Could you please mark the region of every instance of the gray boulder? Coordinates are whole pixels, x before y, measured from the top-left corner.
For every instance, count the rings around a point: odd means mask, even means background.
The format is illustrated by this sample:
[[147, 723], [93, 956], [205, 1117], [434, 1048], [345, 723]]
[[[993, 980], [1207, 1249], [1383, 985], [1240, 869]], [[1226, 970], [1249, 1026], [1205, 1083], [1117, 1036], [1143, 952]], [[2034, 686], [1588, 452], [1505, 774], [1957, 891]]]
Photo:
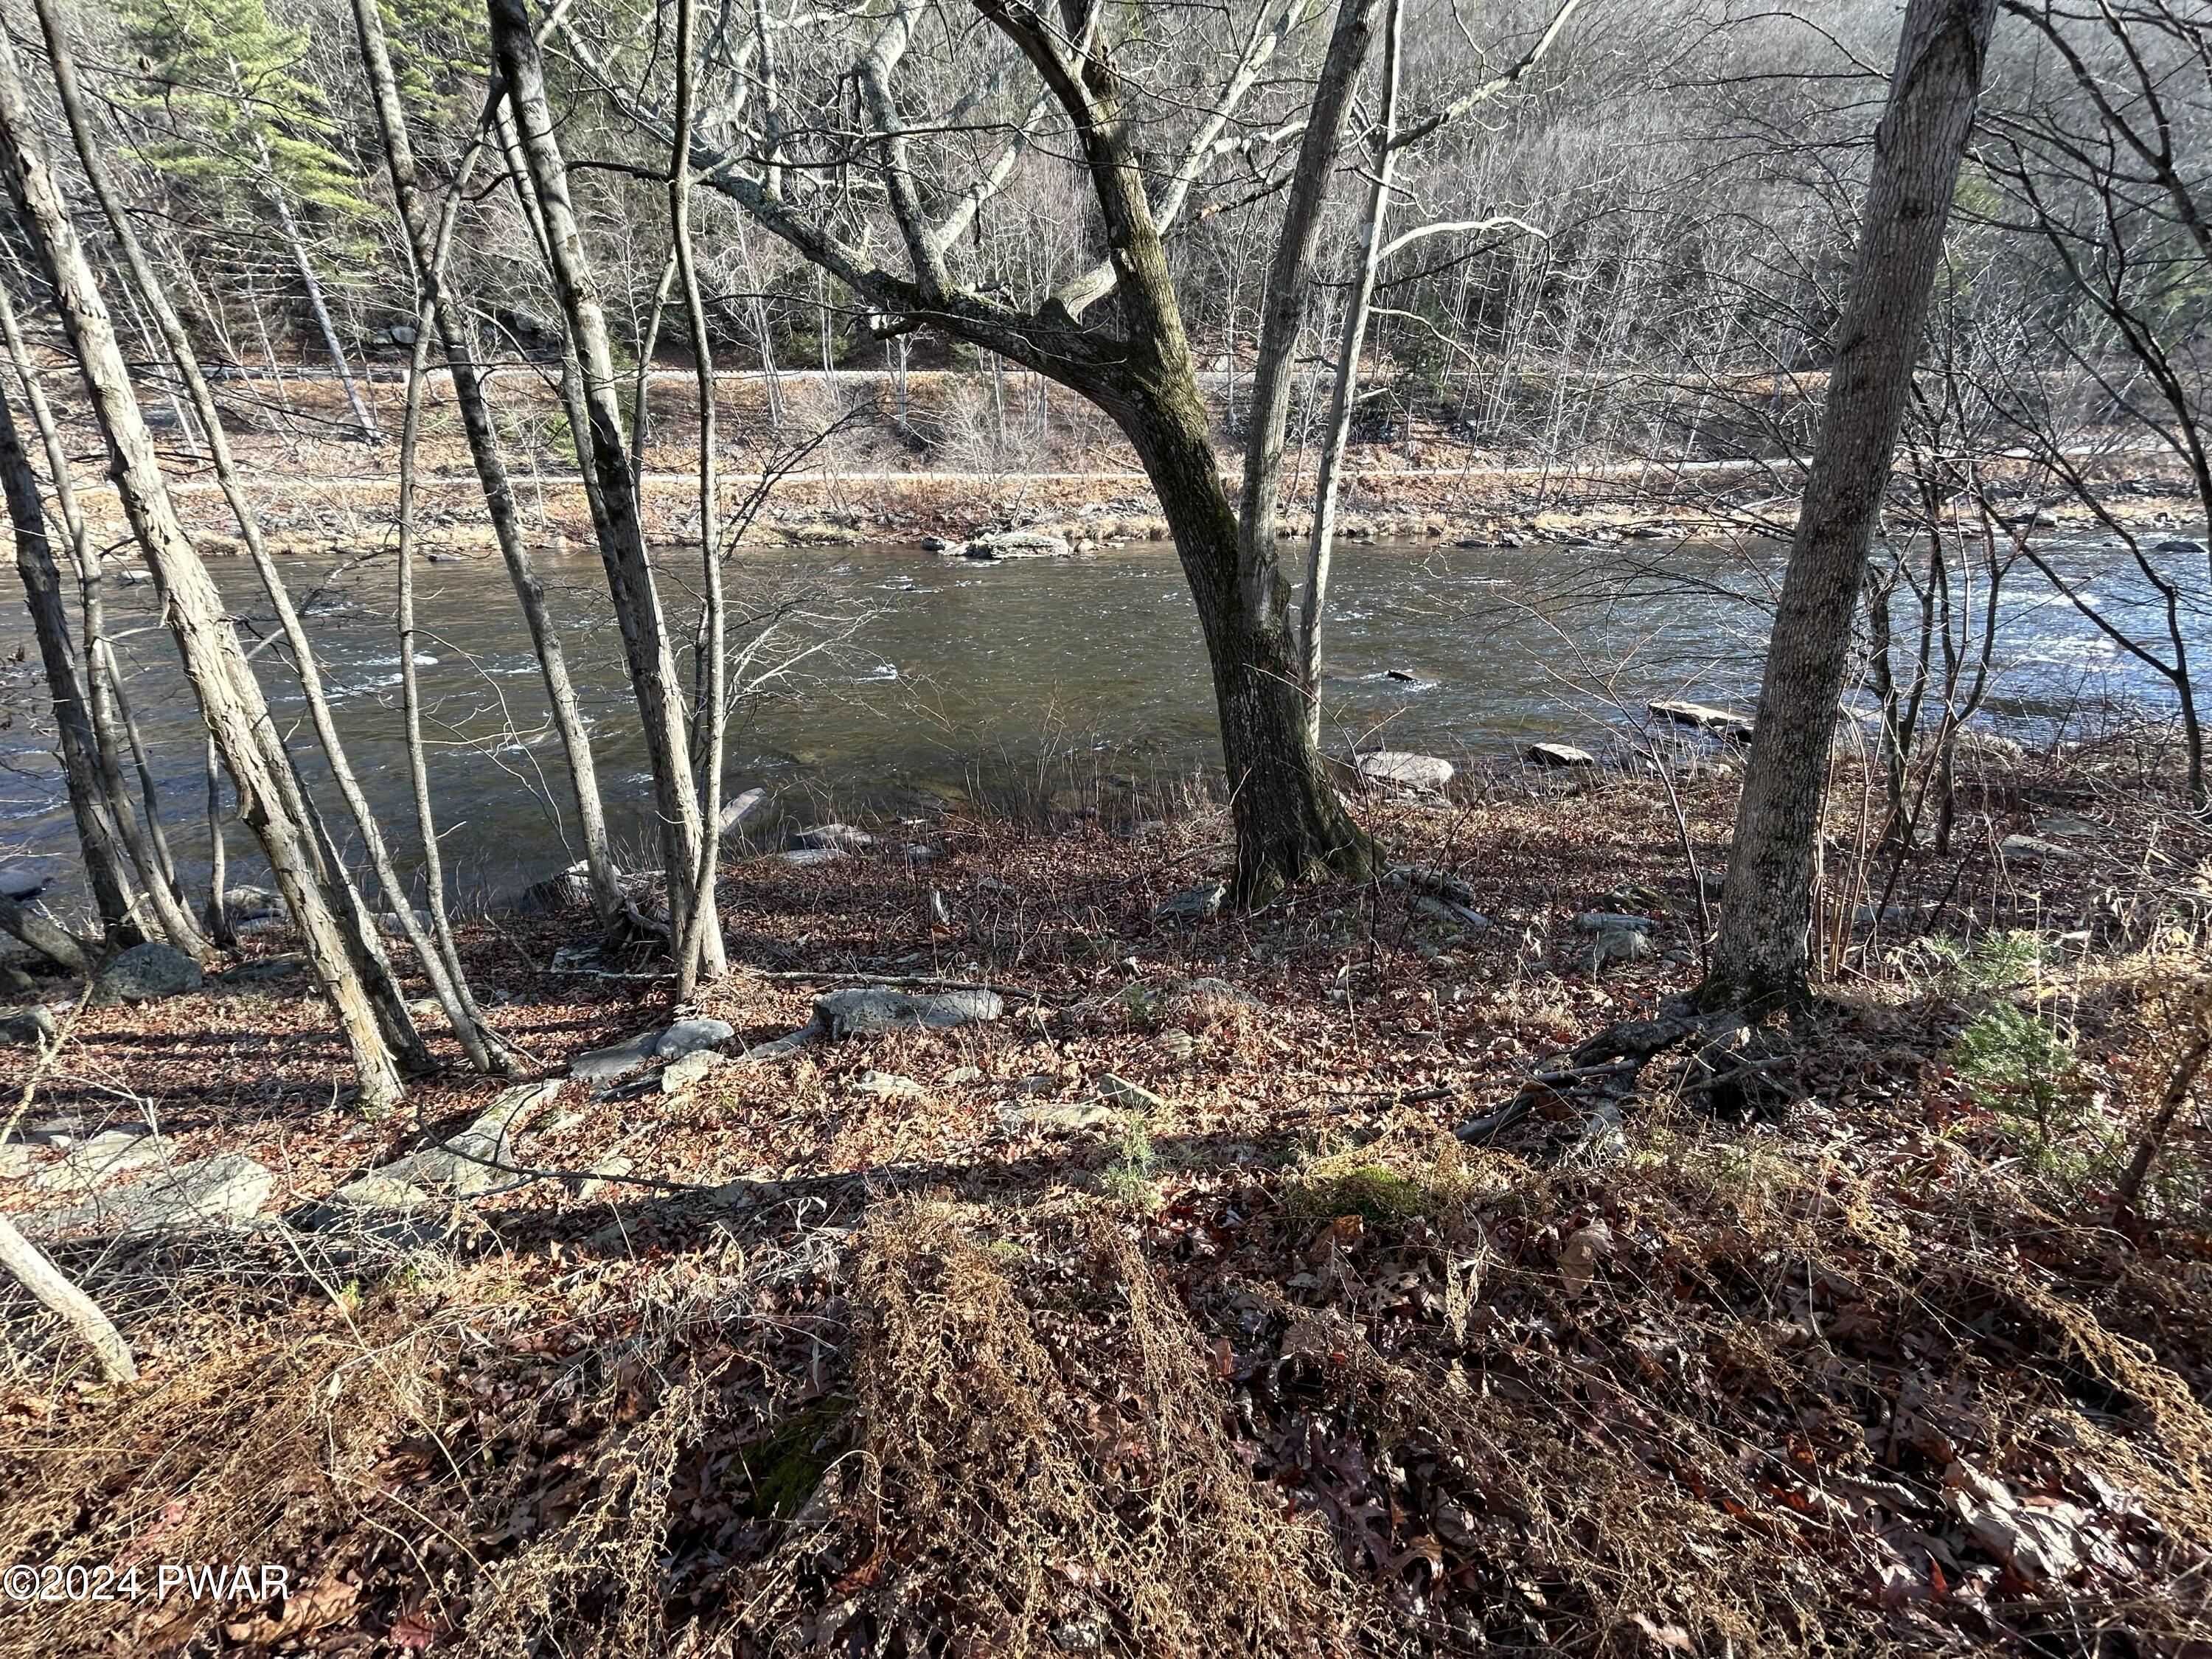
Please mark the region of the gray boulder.
[[204, 974], [198, 962], [166, 945], [149, 941], [125, 950], [100, 971], [94, 983], [94, 1001], [100, 1006], [153, 1000], [198, 991], [203, 984]]
[[920, 993], [884, 987], [863, 987], [830, 992], [816, 1000], [813, 1021], [817, 1028], [836, 1038], [902, 1029], [951, 1029], [975, 1023], [997, 1021], [1003, 1012], [1003, 1000], [994, 991], [967, 989]]
[[271, 1171], [242, 1153], [225, 1153], [182, 1164], [66, 1209], [30, 1218], [29, 1229], [41, 1234], [88, 1231], [133, 1234], [198, 1226], [236, 1226], [250, 1222], [267, 1200], [274, 1184]]
[[1532, 764], [1553, 769], [1589, 768], [1597, 765], [1597, 757], [1589, 751], [1572, 745], [1550, 742], [1539, 742], [1529, 745], [1525, 757]]
[[708, 1018], [694, 1018], [678, 1021], [659, 1035], [654, 1048], [654, 1057], [665, 1062], [674, 1061], [730, 1040], [735, 1034], [733, 1027], [722, 1020]]
[[0, 1042], [15, 1046], [40, 1048], [56, 1039], [57, 1026], [50, 1011], [44, 1005], [33, 1005], [28, 1007], [0, 1011]]
[[1431, 792], [1443, 788], [1455, 774], [1451, 763], [1438, 757], [1403, 751], [1381, 750], [1358, 756], [1357, 765], [1361, 776], [1370, 782], [1393, 788], [1419, 792]]
[[559, 1091], [558, 1079], [521, 1085], [505, 1091], [462, 1132], [439, 1146], [404, 1156], [349, 1182], [333, 1194], [333, 1206], [362, 1209], [407, 1211], [448, 1199], [473, 1196], [517, 1178], [495, 1166], [512, 1164], [512, 1139], [520, 1122]]
[[1228, 891], [1224, 883], [1209, 880], [1175, 895], [1152, 912], [1155, 921], [1190, 923], [1209, 919], [1218, 913], [1226, 899]]
[[663, 1032], [653, 1030], [636, 1034], [617, 1043], [576, 1056], [570, 1063], [569, 1074], [573, 1077], [595, 1082], [612, 1081], [643, 1067], [656, 1057]]
[[795, 847], [809, 850], [829, 849], [850, 852], [872, 847], [874, 836], [856, 827], [841, 823], [831, 823], [804, 829], [794, 838]]

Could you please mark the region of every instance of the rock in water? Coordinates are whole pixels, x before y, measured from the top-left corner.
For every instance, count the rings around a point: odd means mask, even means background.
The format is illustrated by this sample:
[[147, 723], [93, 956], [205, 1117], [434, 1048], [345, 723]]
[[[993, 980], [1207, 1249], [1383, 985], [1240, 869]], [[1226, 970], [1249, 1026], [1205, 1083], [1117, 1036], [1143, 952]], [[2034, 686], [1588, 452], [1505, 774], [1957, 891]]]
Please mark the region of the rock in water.
[[1530, 745], [1526, 753], [1527, 759], [1534, 764], [1552, 768], [1594, 768], [1597, 763], [1596, 757], [1589, 751], [1571, 745], [1549, 742], [1539, 742]]
[[1752, 740], [1753, 727], [1750, 717], [1735, 712], [1686, 701], [1664, 700], [1648, 703], [1650, 713], [1667, 720], [1713, 735], [1746, 744]]
[[768, 796], [765, 788], [756, 786], [744, 790], [726, 804], [721, 809], [719, 818], [720, 833], [727, 836], [739, 828], [744, 818], [766, 801]]
[[44, 891], [48, 884], [46, 878], [26, 868], [12, 866], [0, 870], [0, 897], [17, 902], [27, 902]]
[[856, 827], [841, 823], [831, 823], [805, 829], [795, 836], [793, 844], [800, 849], [850, 851], [861, 850], [873, 846], [873, 836]]
[[986, 990], [963, 989], [931, 993], [913, 993], [887, 987], [866, 987], [830, 992], [817, 999], [814, 1006], [815, 1024], [834, 1037], [914, 1028], [950, 1029], [974, 1023], [996, 1021], [1003, 1012], [1003, 1001], [997, 993]]
[[1425, 792], [1439, 790], [1451, 780], [1455, 772], [1451, 763], [1437, 757], [1404, 751], [1382, 750], [1358, 756], [1358, 769], [1365, 780], [1390, 787]]
[[166, 945], [149, 941], [125, 950], [100, 971], [95, 981], [94, 1000], [99, 1006], [153, 1000], [197, 991], [203, 983], [203, 970], [191, 958]]
[[1218, 881], [1205, 882], [1177, 894], [1153, 911], [1154, 921], [1170, 922], [1194, 922], [1208, 919], [1218, 913], [1227, 897], [1228, 888]]
[[1066, 540], [1056, 535], [1030, 531], [1011, 531], [973, 538], [949, 551], [958, 556], [980, 560], [1026, 557], [1067, 557], [1073, 550]]

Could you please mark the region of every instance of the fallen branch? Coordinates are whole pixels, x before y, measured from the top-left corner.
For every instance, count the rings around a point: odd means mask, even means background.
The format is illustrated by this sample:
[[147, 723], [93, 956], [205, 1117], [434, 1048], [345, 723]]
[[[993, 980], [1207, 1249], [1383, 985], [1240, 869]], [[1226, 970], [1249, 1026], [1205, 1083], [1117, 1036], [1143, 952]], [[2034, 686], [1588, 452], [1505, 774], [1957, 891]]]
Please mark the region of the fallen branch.
[[44, 1306], [61, 1317], [80, 1334], [98, 1357], [106, 1379], [112, 1383], [136, 1381], [138, 1373], [131, 1349], [99, 1305], [58, 1272], [51, 1262], [5, 1216], [0, 1216], [0, 1265], [4, 1265]]
[[0, 928], [70, 972], [89, 976], [94, 970], [89, 948], [49, 918], [7, 898], [0, 897]]

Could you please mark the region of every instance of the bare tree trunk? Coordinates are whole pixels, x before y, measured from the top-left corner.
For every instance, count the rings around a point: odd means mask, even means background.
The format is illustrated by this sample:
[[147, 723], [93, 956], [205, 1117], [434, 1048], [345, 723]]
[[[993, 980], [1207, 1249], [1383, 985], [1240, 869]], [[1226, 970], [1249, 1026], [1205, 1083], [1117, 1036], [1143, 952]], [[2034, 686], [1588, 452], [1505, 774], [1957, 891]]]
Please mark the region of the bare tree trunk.
[[176, 513], [118, 345], [107, 310], [38, 140], [11, 43], [0, 34], [0, 155], [8, 189], [50, 283], [106, 441], [120, 501], [155, 574], [166, 619], [178, 642], [188, 678], [240, 793], [242, 815], [258, 838], [298, 927], [309, 959], [352, 1049], [365, 1109], [386, 1110], [403, 1095], [398, 1068], [317, 866], [307, 830], [294, 809], [298, 783], [214, 584]]
[[[221, 416], [183, 320], [148, 258], [110, 177], [84, 110], [75, 75], [73, 54], [54, 0], [35, 0], [60, 102], [82, 167], [137, 289], [149, 311], [205, 436], [216, 477], [289, 650], [313, 727], [384, 894], [471, 1063], [483, 1071], [503, 1070], [495, 1042], [473, 1021], [422, 926], [336, 726], [312, 645], [261, 533], [258, 519], [244, 491]], [[349, 941], [388, 1036], [412, 1068], [428, 1070], [431, 1063], [392, 971], [382, 939], [372, 920]], [[333, 879], [347, 879], [334, 863]]]
[[620, 877], [612, 857], [588, 732], [574, 690], [557, 627], [549, 613], [544, 583], [530, 552], [473, 348], [472, 331], [459, 299], [446, 293], [440, 246], [450, 239], [463, 194], [456, 188], [434, 227], [424, 200], [376, 0], [355, 0], [354, 13], [398, 204], [414, 258], [417, 281], [426, 285], [422, 305], [435, 315], [438, 337], [497, 544], [523, 612], [569, 772], [593, 904], [602, 929], [611, 935], [617, 929], [624, 904]]
[[24, 907], [11, 900], [0, 897], [0, 931], [4, 931], [70, 972], [90, 976], [95, 965], [86, 945], [45, 915]]
[[[76, 497], [67, 453], [9, 297], [0, 289], [0, 328], [46, 455], [57, 508], [64, 524], [76, 563], [82, 624], [82, 664], [93, 742], [92, 757], [109, 824], [123, 844], [160, 931], [175, 948], [204, 960], [208, 945], [174, 892], [156, 799], [142, 767], [145, 818], [143, 826], [122, 774], [120, 751], [125, 738], [125, 724], [119, 716], [119, 678], [105, 636], [102, 555], [90, 538]], [[135, 729], [127, 732], [134, 750], [137, 748]]]
[[693, 904], [703, 829], [691, 775], [683, 698], [629, 462], [606, 323], [569, 195], [568, 170], [555, 135], [538, 48], [520, 0], [490, 0], [489, 10], [496, 58], [507, 84], [507, 100], [545, 233], [547, 258], [580, 367], [580, 397], [589, 425], [574, 434], [586, 473], [597, 480], [602, 509], [601, 549], [617, 615], [653, 778], [672, 944], [684, 936]]
[[700, 978], [718, 979], [726, 964], [714, 900], [726, 720], [726, 635], [719, 532], [714, 361], [691, 238], [690, 152], [693, 119], [693, 41], [696, 0], [677, 0], [675, 37], [676, 112], [668, 194], [674, 264], [678, 275], [696, 373], [701, 554], [704, 589], [702, 647], [705, 658], [703, 684], [691, 726], [698, 751], [697, 796], [704, 832], [699, 838], [698, 864], [692, 880], [693, 902], [675, 939], [676, 996], [680, 1002], [690, 999]]
[[1850, 621], [1912, 376], [1961, 156], [1973, 122], [1997, 0], [1911, 0], [1905, 16], [1888, 106], [1878, 131], [1857, 263], [1838, 332], [1829, 393], [1771, 635], [1723, 896], [1715, 960], [1699, 997], [1711, 1004], [1759, 1004], [1803, 994], [1808, 985], [1810, 884], [1821, 825], [1825, 781], [1849, 649]]
[[0, 398], [0, 487], [14, 530], [16, 568], [23, 585], [56, 724], [64, 781], [81, 846], [87, 878], [106, 932], [115, 943], [126, 944], [137, 938], [135, 906], [118, 835], [102, 789], [90, 703], [62, 594], [60, 574], [53, 556], [35, 475], [21, 447], [11, 410]]
[[221, 774], [216, 745], [211, 734], [206, 741], [204, 762], [210, 855], [209, 896], [205, 912], [210, 933], [216, 944], [225, 950], [235, 949], [237, 939], [229, 911], [227, 895], [227, 848], [221, 796]]
[[643, 480], [650, 430], [649, 391], [652, 366], [657, 354], [661, 321], [678, 273], [678, 258], [672, 249], [648, 307], [646, 323], [637, 340], [637, 368], [633, 392], [629, 437], [633, 481], [642, 499]]
[[136, 1382], [138, 1372], [130, 1347], [97, 1304], [60, 1273], [5, 1216], [0, 1216], [0, 1265], [4, 1265], [44, 1306], [64, 1319], [90, 1346], [100, 1361], [106, 1380], [112, 1383]]
[[1387, 0], [1380, 106], [1366, 218], [1362, 232], [1358, 265], [1348, 295], [1328, 416], [1320, 457], [1300, 621], [1300, 679], [1308, 700], [1310, 734], [1319, 742], [1321, 716], [1321, 635], [1326, 605], [1342, 466], [1357, 402], [1360, 360], [1382, 255], [1383, 229], [1390, 204], [1394, 171], [1399, 149], [1394, 141], [1400, 85], [1403, 29], [1402, 0]]
[[277, 221], [278, 228], [292, 257], [324, 346], [341, 383], [362, 438], [373, 447], [382, 443], [381, 431], [361, 391], [338, 337], [313, 259], [272, 164], [264, 135], [256, 124], [252, 131], [264, 176], [264, 188]]
[[2159, 1106], [2114, 1191], [2120, 1204], [2133, 1206], [2177, 1117], [2190, 1097], [2212, 1046], [2212, 987], [2198, 990], [2192, 1002], [2182, 1049], [2171, 1072]]

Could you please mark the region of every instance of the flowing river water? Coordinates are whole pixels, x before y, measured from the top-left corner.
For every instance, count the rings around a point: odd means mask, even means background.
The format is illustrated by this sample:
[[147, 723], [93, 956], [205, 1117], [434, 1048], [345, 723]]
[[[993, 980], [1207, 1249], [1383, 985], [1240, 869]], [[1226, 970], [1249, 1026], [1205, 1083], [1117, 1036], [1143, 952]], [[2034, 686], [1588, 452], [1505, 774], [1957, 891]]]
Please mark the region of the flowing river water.
[[[1174, 781], [1218, 763], [1211, 697], [1195, 615], [1170, 548], [1137, 543], [1079, 558], [968, 562], [906, 546], [743, 549], [729, 565], [734, 640], [750, 684], [732, 727], [727, 792], [763, 785], [771, 801], [747, 826], [927, 805]], [[1352, 544], [1340, 550], [1328, 648], [1328, 741], [1336, 751], [1384, 746], [1463, 759], [1514, 756], [1535, 738], [1604, 749], [1650, 697], [1751, 706], [1777, 557], [1655, 543], [1596, 550], [1540, 545], [1514, 550]], [[499, 900], [576, 858], [558, 744], [546, 724], [542, 683], [502, 565], [476, 556], [417, 565], [418, 658], [446, 866], [461, 897]], [[398, 848], [416, 845], [399, 727], [392, 558], [286, 560], [356, 765]], [[2120, 708], [2171, 706], [2166, 687], [2021, 566], [2007, 579], [1989, 721], [2033, 739]], [[0, 689], [0, 871], [50, 878], [58, 899], [74, 891], [76, 854], [25, 606], [0, 607], [0, 654], [24, 653]], [[571, 551], [544, 561], [619, 842], [641, 845], [651, 792], [597, 555]], [[205, 869], [203, 727], [154, 610], [151, 585], [111, 583], [111, 617], [181, 866]], [[2162, 645], [2162, 627], [2119, 552], [2081, 542], [2061, 556], [2116, 615]], [[271, 703], [312, 776], [318, 770], [296, 685], [272, 648], [258, 659]], [[216, 574], [249, 629], [266, 636], [268, 609], [244, 561], [222, 561]], [[665, 556], [663, 592], [672, 611], [696, 614], [679, 550]], [[2199, 661], [2212, 662], [2212, 617], [2198, 609], [2186, 623]], [[2203, 557], [2166, 555], [2190, 592], [2203, 593]], [[233, 825], [234, 879], [254, 878], [252, 851]], [[1917, 625], [1900, 594], [1899, 639]], [[1954, 597], [1972, 617], [1979, 594]]]

